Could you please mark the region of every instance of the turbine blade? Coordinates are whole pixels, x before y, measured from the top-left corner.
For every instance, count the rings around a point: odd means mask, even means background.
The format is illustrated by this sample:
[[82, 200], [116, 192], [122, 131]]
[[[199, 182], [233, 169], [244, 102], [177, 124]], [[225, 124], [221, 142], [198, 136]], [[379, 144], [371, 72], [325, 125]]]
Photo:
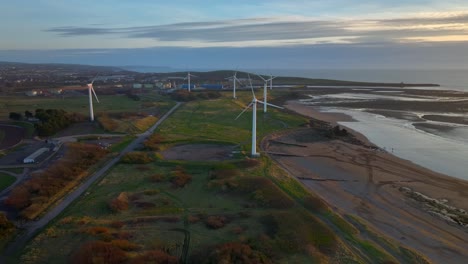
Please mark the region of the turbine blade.
[[91, 86], [91, 90], [94, 95], [95, 98], [98, 103], [99, 103], [99, 101], [94, 89], [92, 85]]
[[251, 102], [237, 117], [234, 119], [236, 120], [246, 111], [252, 106], [253, 102]]
[[95, 80], [98, 76], [100, 74], [97, 74], [93, 79], [91, 83], [92, 84], [93, 84]]
[[263, 81], [268, 81], [260, 75], [256, 74], [259, 78], [260, 77]]
[[[285, 109], [284, 108], [273, 104], [267, 103], [266, 104], [266, 105], [277, 108], [281, 109]], [[259, 103], [265, 104], [265, 102], [258, 100]]]

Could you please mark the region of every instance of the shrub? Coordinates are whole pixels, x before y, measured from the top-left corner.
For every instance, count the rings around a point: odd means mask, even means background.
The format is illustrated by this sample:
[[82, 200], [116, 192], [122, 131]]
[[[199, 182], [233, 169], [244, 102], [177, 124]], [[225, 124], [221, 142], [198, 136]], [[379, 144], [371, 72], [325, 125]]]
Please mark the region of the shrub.
[[128, 195], [126, 192], [122, 192], [114, 199], [109, 203], [109, 206], [112, 211], [117, 212], [123, 211], [128, 209], [129, 207], [129, 200]]
[[123, 250], [128, 251], [132, 251], [137, 249], [140, 247], [135, 243], [131, 242], [127, 240], [121, 239], [117, 239], [119, 240], [113, 240], [110, 242], [112, 245], [117, 247]]
[[210, 216], [206, 218], [205, 221], [206, 226], [212, 229], [218, 229], [224, 227], [228, 221], [226, 217], [222, 216]]
[[104, 113], [97, 118], [97, 120], [101, 126], [105, 130], [111, 132], [116, 130], [119, 126], [119, 125], [116, 121], [109, 117], [110, 116], [106, 113]]
[[121, 249], [107, 242], [97, 241], [91, 241], [82, 245], [72, 256], [72, 263], [81, 264], [112, 264], [125, 263], [127, 259], [126, 253]]
[[189, 215], [188, 218], [188, 222], [192, 224], [197, 223], [200, 219], [200, 217], [192, 215]]
[[4, 238], [5, 237], [9, 234], [13, 232], [15, 229], [15, 227], [13, 223], [9, 221], [3, 212], [0, 212], [0, 238]]
[[169, 255], [169, 254], [161, 250], [153, 250], [145, 252], [145, 253], [130, 260], [130, 264], [144, 264], [148, 263], [163, 264], [175, 264], [179, 263], [177, 257]]
[[179, 166], [172, 172], [172, 174], [171, 181], [174, 187], [182, 188], [192, 180], [192, 176], [185, 171], [186, 170]]
[[124, 222], [120, 221], [114, 221], [109, 225], [112, 227], [118, 229], [122, 228], [125, 224]]
[[231, 242], [218, 246], [209, 256], [206, 263], [244, 263], [248, 264], [252, 263], [271, 263], [273, 262], [269, 259], [262, 253], [258, 251], [254, 250], [248, 245], [236, 242]]
[[124, 155], [121, 160], [121, 162], [129, 164], [146, 164], [154, 161], [152, 157], [147, 153], [145, 152], [135, 151], [133, 152], [129, 152]]
[[160, 149], [159, 146], [163, 140], [163, 138], [161, 134], [155, 133], [157, 134], [153, 134], [143, 143], [145, 147], [151, 150], [152, 150], [156, 151]]
[[98, 226], [94, 226], [96, 227], [92, 227], [85, 229], [85, 233], [92, 235], [97, 235], [101, 234], [110, 233], [110, 230], [106, 227]]

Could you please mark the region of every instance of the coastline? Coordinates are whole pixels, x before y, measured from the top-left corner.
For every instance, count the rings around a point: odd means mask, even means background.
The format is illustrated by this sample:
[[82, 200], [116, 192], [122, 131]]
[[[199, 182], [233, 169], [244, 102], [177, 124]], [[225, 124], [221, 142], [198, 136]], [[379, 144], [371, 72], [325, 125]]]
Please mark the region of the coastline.
[[[343, 215], [355, 215], [366, 221], [370, 226], [394, 240], [418, 251], [436, 263], [458, 263], [463, 259], [468, 259], [468, 227], [455, 222], [449, 217], [451, 208], [456, 208], [464, 221], [468, 207], [468, 182], [432, 171], [383, 151], [374, 150], [368, 147], [373, 145], [366, 137], [350, 129], [345, 128], [364, 144], [352, 144], [338, 140], [304, 140], [304, 133], [310, 136], [314, 129], [306, 129], [279, 136], [274, 139], [284, 142], [300, 144], [306, 147], [296, 147], [292, 145], [276, 144], [270, 141], [267, 148], [269, 153], [284, 153], [292, 156], [270, 154], [279, 164]], [[285, 107], [294, 112], [335, 125], [340, 121], [349, 121], [350, 117], [344, 114], [322, 113], [313, 107], [288, 100]]]

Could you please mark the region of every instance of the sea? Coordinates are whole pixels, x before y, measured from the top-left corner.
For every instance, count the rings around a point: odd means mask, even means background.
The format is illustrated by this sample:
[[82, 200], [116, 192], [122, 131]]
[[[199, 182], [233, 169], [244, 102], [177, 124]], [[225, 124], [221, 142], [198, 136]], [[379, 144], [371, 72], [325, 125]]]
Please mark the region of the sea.
[[[409, 161], [432, 170], [449, 176], [468, 181], [468, 126], [448, 123], [443, 124], [454, 128], [447, 130], [423, 130], [416, 128], [410, 120], [391, 118], [376, 114], [366, 112], [362, 110], [339, 108], [321, 108], [321, 111], [344, 113], [353, 117], [354, 122], [340, 122], [340, 124], [359, 132], [364, 135], [372, 142], [384, 150]], [[468, 92], [468, 70], [331, 70], [291, 71], [285, 70], [280, 75], [289, 76], [357, 81], [380, 82], [430, 83], [439, 84], [440, 87], [428, 87], [427, 89], [451, 90]], [[454, 113], [438, 113], [436, 108], [429, 113], [411, 113], [420, 116], [426, 114], [435, 114], [450, 115]], [[356, 100], [356, 97], [351, 94], [343, 94], [341, 97]], [[463, 115], [468, 121], [468, 110]], [[439, 122], [428, 122], [436, 124], [442, 124]], [[394, 96], [397, 101], [398, 96]]]

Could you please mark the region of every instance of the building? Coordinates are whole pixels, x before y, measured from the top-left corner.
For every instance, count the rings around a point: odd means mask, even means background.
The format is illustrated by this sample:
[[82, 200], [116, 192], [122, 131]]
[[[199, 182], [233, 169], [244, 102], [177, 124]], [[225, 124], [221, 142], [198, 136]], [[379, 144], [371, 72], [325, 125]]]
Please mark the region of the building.
[[148, 89], [153, 89], [154, 87], [154, 85], [152, 84], [143, 84], [143, 88]]
[[38, 92], [34, 90], [29, 90], [31, 91], [27, 91], [26, 94], [28, 96], [37, 96]]
[[23, 163], [26, 164], [35, 163], [37, 158], [44, 153], [49, 151], [49, 148], [40, 148], [30, 155], [23, 160]]
[[221, 84], [204, 84], [200, 85], [200, 87], [211, 90], [220, 90], [224, 88], [225, 87]]
[[[188, 89], [188, 84], [184, 84], [180, 85], [180, 88], [183, 89]], [[196, 88], [195, 84], [191, 84], [190, 87], [190, 89], [195, 89]]]
[[134, 89], [141, 89], [143, 87], [142, 84], [138, 83], [134, 83], [133, 86]]

